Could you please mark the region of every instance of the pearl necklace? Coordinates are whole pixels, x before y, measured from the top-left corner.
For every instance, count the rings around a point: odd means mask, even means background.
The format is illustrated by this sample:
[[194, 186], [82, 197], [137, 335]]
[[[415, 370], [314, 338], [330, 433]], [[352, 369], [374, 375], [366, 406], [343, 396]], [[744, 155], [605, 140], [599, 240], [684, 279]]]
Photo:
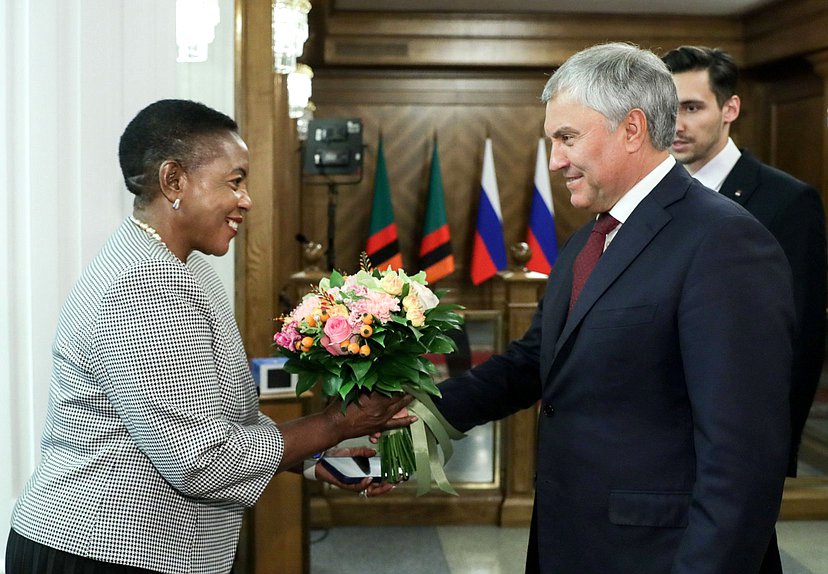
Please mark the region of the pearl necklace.
[[163, 244], [165, 244], [155, 228], [144, 222], [136, 218], [132, 215], [129, 216], [130, 221], [152, 238], [158, 241]]

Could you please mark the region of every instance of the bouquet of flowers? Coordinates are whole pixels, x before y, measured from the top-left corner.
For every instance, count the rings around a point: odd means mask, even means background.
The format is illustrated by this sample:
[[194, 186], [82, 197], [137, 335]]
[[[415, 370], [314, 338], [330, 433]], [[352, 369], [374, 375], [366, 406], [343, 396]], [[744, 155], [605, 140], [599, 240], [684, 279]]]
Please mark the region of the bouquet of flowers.
[[[460, 306], [440, 304], [438, 298], [427, 286], [424, 271], [410, 277], [402, 270], [373, 270], [367, 257], [363, 252], [359, 271], [353, 275], [343, 275], [335, 270], [308, 293], [290, 314], [281, 318], [283, 325], [273, 339], [277, 350], [289, 358], [284, 369], [298, 375], [297, 395], [319, 384], [325, 397], [341, 397], [343, 409], [350, 403], [358, 400], [362, 392], [409, 393], [417, 398], [408, 408], [419, 419], [410, 427], [386, 432], [381, 436], [378, 447], [380, 455], [383, 480], [397, 482], [415, 477], [419, 495], [428, 491], [433, 479], [441, 490], [456, 494], [446, 478], [442, 467], [452, 455], [451, 440], [464, 437], [444, 420], [429, 397], [441, 395], [433, 380], [437, 367], [423, 355], [454, 352], [456, 345], [445, 333], [461, 327], [462, 319], [455, 311]], [[442, 462], [438, 452], [438, 446], [443, 452]]]

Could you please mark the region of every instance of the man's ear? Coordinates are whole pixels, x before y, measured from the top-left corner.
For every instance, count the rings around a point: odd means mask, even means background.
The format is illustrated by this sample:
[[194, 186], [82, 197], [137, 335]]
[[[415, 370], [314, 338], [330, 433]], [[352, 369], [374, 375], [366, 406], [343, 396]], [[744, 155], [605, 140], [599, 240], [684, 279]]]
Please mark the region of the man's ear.
[[635, 108], [629, 112], [622, 122], [621, 126], [624, 130], [624, 142], [628, 152], [634, 152], [638, 150], [649, 137], [647, 119], [643, 111], [639, 108]]
[[738, 118], [740, 111], [740, 100], [739, 96], [734, 94], [725, 102], [722, 108], [723, 120], [724, 123], [729, 124], [733, 122]]

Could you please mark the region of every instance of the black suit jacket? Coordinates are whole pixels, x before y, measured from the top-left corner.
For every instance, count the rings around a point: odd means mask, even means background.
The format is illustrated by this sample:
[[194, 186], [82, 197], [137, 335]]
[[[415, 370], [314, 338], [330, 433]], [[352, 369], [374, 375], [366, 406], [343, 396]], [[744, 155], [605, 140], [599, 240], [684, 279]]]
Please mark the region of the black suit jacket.
[[779, 170], [762, 163], [746, 150], [742, 150], [742, 156], [723, 183], [720, 192], [746, 208], [773, 234], [784, 250], [792, 269], [797, 325], [794, 343], [794, 353], [790, 402], [791, 406], [792, 431], [788, 475], [795, 476], [798, 451], [804, 426], [818, 386], [825, 353], [826, 263], [826, 240], [823, 204], [816, 189]]
[[770, 233], [741, 207], [696, 182], [677, 164], [636, 208], [622, 226], [593, 271], [572, 311], [568, 313], [573, 261], [589, 236], [592, 222], [578, 231], [561, 251], [528, 332], [502, 354], [441, 385], [442, 398], [435, 402], [450, 423], [462, 430], [541, 403], [538, 428], [535, 508], [527, 570], [563, 574], [594, 572], [621, 574], [755, 574], [769, 543], [779, 509], [787, 461], [789, 438], [788, 385], [794, 317], [790, 272], [784, 254]]

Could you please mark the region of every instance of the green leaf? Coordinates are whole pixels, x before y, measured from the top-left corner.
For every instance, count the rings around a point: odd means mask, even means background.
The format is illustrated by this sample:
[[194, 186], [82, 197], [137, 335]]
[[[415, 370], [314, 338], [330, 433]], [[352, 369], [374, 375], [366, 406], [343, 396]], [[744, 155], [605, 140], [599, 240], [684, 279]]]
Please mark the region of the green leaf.
[[374, 387], [375, 390], [384, 391], [388, 394], [389, 393], [402, 392], [402, 386], [397, 382], [393, 381], [379, 380]]
[[330, 275], [330, 287], [340, 287], [344, 285], [344, 279], [341, 273], [334, 269]]
[[370, 391], [378, 381], [378, 376], [376, 370], [372, 370], [358, 383], [360, 387]]
[[326, 375], [323, 380], [323, 393], [327, 396], [331, 397], [337, 395], [340, 387], [342, 385], [343, 381], [342, 377], [335, 375]]
[[422, 285], [425, 285], [427, 276], [425, 271], [419, 271], [416, 275], [410, 276], [410, 280], [418, 283]]
[[397, 357], [385, 364], [380, 376], [380, 382], [396, 381], [396, 384], [401, 384], [406, 381], [416, 382], [419, 378], [419, 372], [415, 365], [417, 361], [412, 361], [410, 357], [406, 360], [402, 357]]
[[365, 359], [363, 360], [353, 360], [348, 363], [356, 378], [357, 379], [363, 379], [371, 368], [373, 362], [369, 359]]
[[321, 366], [329, 373], [335, 376], [339, 376], [342, 371], [342, 361], [337, 359], [330, 355], [327, 356], [331, 359], [324, 358], [320, 359]]
[[426, 375], [422, 375], [419, 381], [419, 385], [421, 389], [431, 395], [440, 395], [439, 391], [431, 376]]
[[437, 373], [437, 367], [429, 360], [424, 357], [418, 357], [418, 361], [417, 368], [422, 372], [427, 374], [432, 375]]
[[342, 397], [342, 403], [344, 407], [352, 403], [357, 401], [359, 394], [358, 388], [354, 387], [348, 392], [346, 396]]
[[433, 308], [426, 312], [428, 313], [438, 311], [453, 311], [463, 309], [466, 307], [458, 304], [440, 303]]
[[429, 346], [430, 353], [450, 353], [456, 350], [456, 344], [449, 338], [443, 335], [437, 335]]
[[425, 313], [426, 321], [430, 323], [434, 323], [438, 322], [443, 323], [451, 323], [457, 325], [462, 325], [464, 322], [462, 317], [456, 313], [449, 311], [436, 311], [433, 309]]
[[299, 374], [304, 372], [307, 370], [295, 359], [290, 359], [284, 364], [283, 369], [287, 372], [293, 374]]
[[297, 396], [310, 389], [315, 385], [318, 380], [318, 376], [316, 373], [306, 372], [300, 372], [298, 378], [296, 392]]
[[424, 313], [428, 323], [439, 322], [446, 322], [458, 325], [462, 325], [464, 321], [462, 316], [452, 310], [460, 306], [452, 305], [444, 305], [440, 304]]
[[341, 385], [339, 389], [339, 393], [340, 397], [344, 400], [346, 399], [348, 394], [355, 386], [355, 381], [351, 380]]

